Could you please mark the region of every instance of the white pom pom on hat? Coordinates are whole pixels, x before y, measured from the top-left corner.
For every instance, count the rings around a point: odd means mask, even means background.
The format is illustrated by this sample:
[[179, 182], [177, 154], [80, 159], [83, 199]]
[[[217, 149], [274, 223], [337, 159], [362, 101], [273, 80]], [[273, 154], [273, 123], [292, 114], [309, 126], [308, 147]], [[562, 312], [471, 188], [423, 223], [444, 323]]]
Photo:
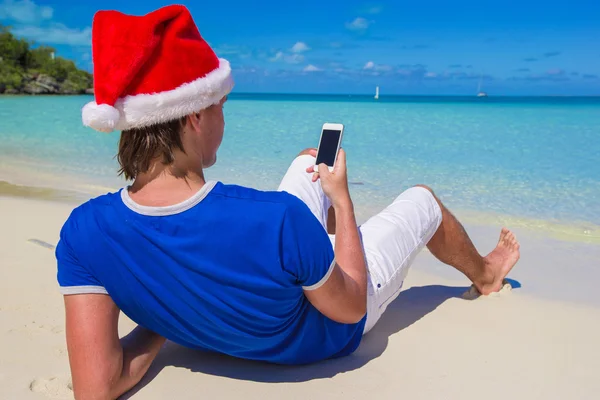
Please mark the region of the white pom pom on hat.
[[82, 124], [102, 132], [139, 128], [173, 120], [199, 111], [217, 103], [232, 90], [234, 84], [229, 61], [218, 58], [200, 34], [187, 8], [179, 4], [161, 8], [142, 17], [128, 15], [115, 11], [100, 11], [95, 15], [92, 30], [92, 49], [94, 65], [94, 89], [95, 101], [85, 105], [82, 110]]
[[120, 118], [120, 112], [115, 108], [107, 104], [101, 104], [99, 105], [95, 102], [90, 102], [83, 107], [82, 112], [82, 116], [83, 124], [101, 132], [110, 133], [116, 128]]

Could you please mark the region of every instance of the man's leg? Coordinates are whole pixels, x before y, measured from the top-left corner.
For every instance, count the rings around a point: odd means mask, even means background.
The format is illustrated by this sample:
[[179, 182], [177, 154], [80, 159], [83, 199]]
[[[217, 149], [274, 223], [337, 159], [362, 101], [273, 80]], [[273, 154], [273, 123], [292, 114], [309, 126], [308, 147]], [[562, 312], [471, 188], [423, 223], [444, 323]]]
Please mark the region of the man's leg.
[[[468, 277], [483, 295], [499, 290], [504, 279], [519, 259], [519, 245], [512, 233], [506, 229], [502, 230], [499, 243], [495, 250], [484, 258], [479, 254], [460, 223], [444, 206], [429, 187], [418, 185], [404, 192], [388, 207], [359, 228], [362, 239], [369, 272], [368, 305], [367, 323], [365, 333], [371, 329], [391, 302], [398, 296], [409, 268], [417, 254], [426, 246], [441, 261], [454, 267]], [[305, 169], [314, 163], [314, 158], [305, 150], [292, 163], [281, 183], [279, 190], [288, 192], [298, 197], [305, 202], [330, 235], [335, 235], [335, 216], [331, 208], [331, 203], [324, 194], [319, 183], [312, 182], [311, 176]], [[334, 242], [334, 236], [329, 236]]]
[[330, 235], [335, 235], [336, 231], [336, 226], [335, 211], [333, 207], [330, 207], [328, 212], [327, 229], [327, 230]]
[[452, 266], [468, 277], [474, 284], [481, 294], [486, 295], [501, 290], [502, 282], [519, 259], [519, 245], [513, 233], [506, 228], [502, 229], [497, 247], [486, 258], [480, 255], [460, 223], [435, 195], [431, 189], [425, 186], [417, 185], [431, 192], [440, 207], [442, 214], [442, 223], [427, 245], [432, 254], [442, 262]]
[[292, 162], [281, 182], [278, 191], [284, 191], [297, 197], [305, 203], [327, 231], [330, 224], [330, 218], [328, 218], [328, 213], [331, 206], [331, 202], [324, 193], [321, 187], [320, 181], [312, 182], [312, 174], [305, 172], [308, 167], [314, 165], [315, 159], [307, 150], [301, 152]]
[[500, 289], [503, 280], [519, 258], [519, 247], [513, 234], [506, 230], [502, 230], [500, 244], [490, 255], [483, 257], [478, 253], [461, 225], [456, 219], [440, 202], [429, 188], [420, 185], [407, 190], [395, 199], [391, 205], [367, 221], [360, 229], [369, 271], [369, 292], [367, 306], [367, 322], [365, 328], [365, 333], [369, 331], [379, 319], [389, 304], [399, 295], [410, 266], [420, 251], [427, 246], [434, 255], [443, 262], [452, 265], [467, 276], [484, 295]]

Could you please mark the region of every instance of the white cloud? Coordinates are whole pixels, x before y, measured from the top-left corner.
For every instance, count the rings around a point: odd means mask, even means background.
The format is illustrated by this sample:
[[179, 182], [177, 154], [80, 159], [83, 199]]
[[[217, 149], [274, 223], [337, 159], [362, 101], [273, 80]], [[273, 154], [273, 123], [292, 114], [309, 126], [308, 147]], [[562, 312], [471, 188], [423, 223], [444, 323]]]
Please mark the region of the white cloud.
[[295, 53], [302, 53], [307, 51], [311, 49], [310, 48], [306, 43], [302, 42], [297, 42], [291, 49], [292, 52]]
[[272, 62], [276, 62], [284, 59], [284, 53], [280, 51], [273, 56], [274, 57], [269, 58], [269, 61]]
[[380, 72], [388, 72], [392, 70], [393, 69], [391, 66], [387, 65], [380, 64], [376, 64], [372, 61], [368, 61], [363, 68], [363, 70], [370, 70]]
[[428, 72], [424, 74], [424, 77], [427, 78], [435, 78], [439, 75], [437, 73], [433, 72]]
[[252, 74], [257, 72], [257, 69], [253, 67], [243, 66], [237, 66], [232, 69], [236, 72], [234, 73], [243, 73]]
[[304, 55], [295, 53], [296, 54], [285, 54], [284, 52], [280, 51], [270, 58], [269, 59], [270, 62], [278, 62], [282, 61], [291, 64], [298, 64], [304, 62], [305, 58]]
[[371, 22], [361, 17], [357, 17], [356, 19], [351, 22], [347, 23], [346, 24], [346, 28], [349, 30], [357, 32], [362, 32], [366, 31], [369, 27], [371, 23]]
[[53, 15], [53, 8], [46, 6], [40, 8], [40, 15], [42, 18], [43, 19], [52, 19]]
[[0, 20], [10, 20], [22, 23], [36, 23], [45, 20], [51, 19], [53, 15], [53, 8], [46, 6], [40, 6], [29, 0], [3, 0], [0, 4]]
[[303, 55], [299, 54], [294, 54], [287, 56], [284, 58], [285, 62], [292, 64], [298, 64], [304, 62], [305, 58]]
[[375, 67], [377, 71], [387, 72], [392, 70], [393, 68], [392, 66], [388, 65], [378, 65]]
[[311, 64], [309, 64], [302, 70], [305, 72], [314, 72], [321, 71], [323, 70]]
[[0, 0], [0, 20], [6, 20], [17, 23], [12, 27], [12, 32], [17, 36], [21, 36], [39, 43], [46, 44], [82, 46], [91, 46], [91, 28], [87, 27], [82, 29], [74, 29], [52, 21], [54, 11], [52, 7], [39, 5], [31, 0]]
[[54, 23], [48, 27], [28, 26], [24, 26], [13, 29], [13, 33], [18, 36], [22, 36], [40, 43], [49, 44], [57, 44], [77, 46], [91, 46], [91, 28], [89, 27], [82, 29], [75, 29], [69, 28], [62, 24]]
[[364, 11], [369, 14], [378, 14], [382, 12], [383, 8], [382, 6], [371, 6]]

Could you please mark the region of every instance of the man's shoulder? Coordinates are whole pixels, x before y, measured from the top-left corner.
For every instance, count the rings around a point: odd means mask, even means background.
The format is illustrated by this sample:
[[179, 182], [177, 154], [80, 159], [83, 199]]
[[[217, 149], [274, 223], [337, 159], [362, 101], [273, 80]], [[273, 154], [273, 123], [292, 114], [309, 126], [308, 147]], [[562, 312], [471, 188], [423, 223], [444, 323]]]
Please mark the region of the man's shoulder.
[[114, 206], [116, 200], [120, 198], [120, 191], [103, 194], [90, 199], [74, 208], [65, 222], [62, 229], [64, 233], [74, 230], [79, 230], [83, 229], [87, 222], [104, 209], [105, 210]]
[[240, 200], [242, 204], [236, 203], [235, 207], [245, 213], [251, 213], [260, 218], [262, 218], [267, 213], [273, 221], [278, 215], [281, 222], [287, 225], [292, 224], [294, 225], [310, 223], [312, 219], [316, 220], [312, 212], [306, 203], [296, 196], [284, 191], [265, 191], [237, 185], [216, 185], [214, 194], [229, 199]]
[[278, 191], [268, 191], [256, 189], [244, 186], [228, 184], [221, 184], [216, 186], [212, 193], [215, 195], [238, 200], [260, 203], [268, 203], [286, 206], [294, 206], [301, 202], [297, 197], [286, 192]]
[[121, 196], [121, 189], [114, 192], [110, 192], [92, 198], [86, 201], [73, 209], [72, 215], [80, 215], [88, 213], [98, 209], [107, 207], [114, 206], [116, 200], [120, 200]]

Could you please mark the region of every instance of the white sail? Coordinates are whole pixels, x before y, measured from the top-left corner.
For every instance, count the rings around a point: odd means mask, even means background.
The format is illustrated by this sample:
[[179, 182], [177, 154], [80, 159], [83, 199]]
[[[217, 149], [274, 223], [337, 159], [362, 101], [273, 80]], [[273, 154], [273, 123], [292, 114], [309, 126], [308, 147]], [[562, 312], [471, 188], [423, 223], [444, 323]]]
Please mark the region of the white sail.
[[486, 97], [488, 96], [487, 93], [481, 90], [482, 86], [483, 74], [481, 74], [478, 84], [477, 97]]
[[379, 86], [376, 86], [376, 92], [374, 97], [375, 99], [379, 99]]

